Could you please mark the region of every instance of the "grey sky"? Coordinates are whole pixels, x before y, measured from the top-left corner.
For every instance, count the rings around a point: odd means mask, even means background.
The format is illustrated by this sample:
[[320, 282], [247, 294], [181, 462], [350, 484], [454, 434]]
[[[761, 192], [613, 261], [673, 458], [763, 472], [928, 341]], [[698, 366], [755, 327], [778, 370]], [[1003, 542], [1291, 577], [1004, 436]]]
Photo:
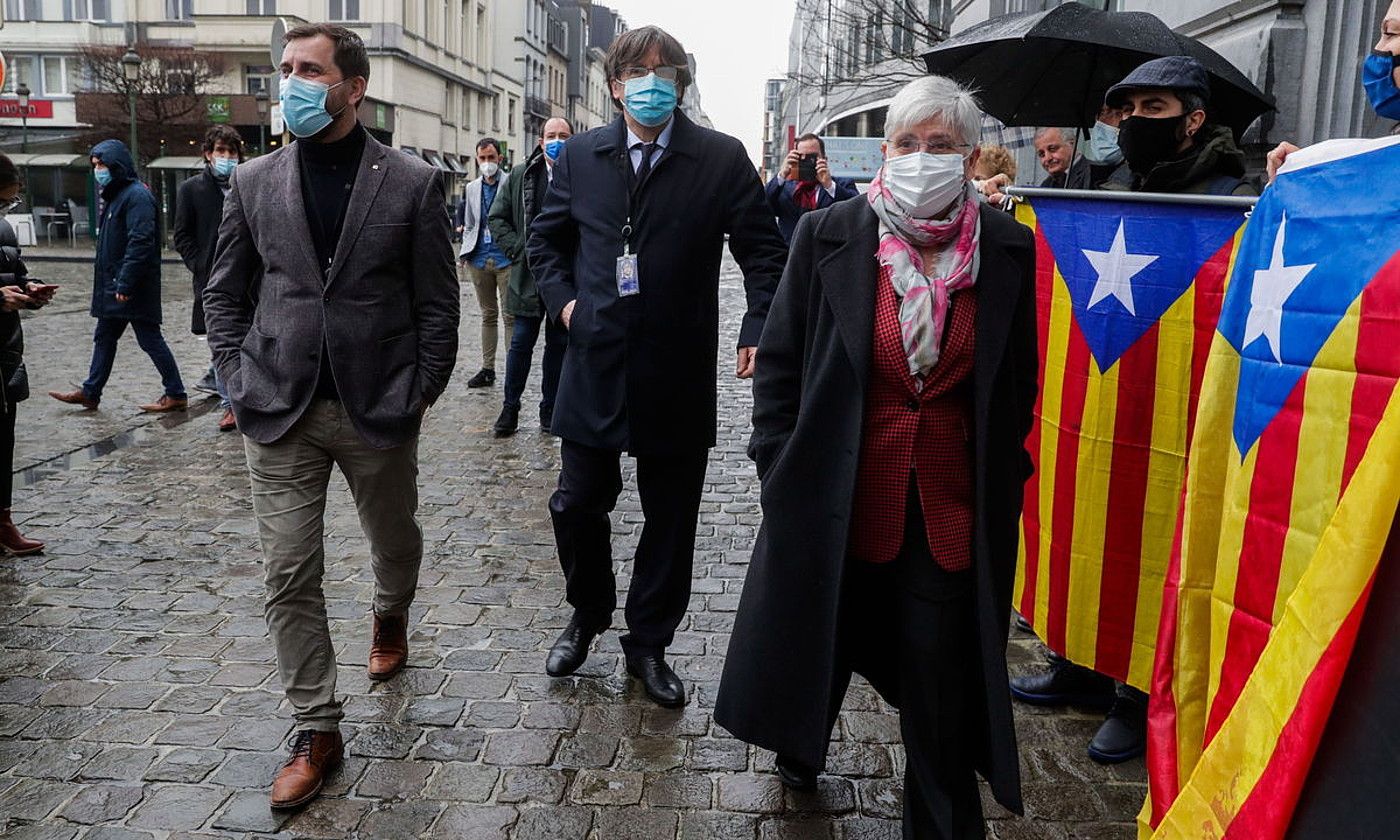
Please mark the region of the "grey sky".
[[717, 129], [741, 139], [757, 165], [761, 158], [764, 82], [785, 72], [787, 63], [787, 43], [795, 0], [613, 0], [599, 0], [620, 13], [631, 28], [653, 23], [671, 33], [697, 58], [697, 83], [703, 106]]

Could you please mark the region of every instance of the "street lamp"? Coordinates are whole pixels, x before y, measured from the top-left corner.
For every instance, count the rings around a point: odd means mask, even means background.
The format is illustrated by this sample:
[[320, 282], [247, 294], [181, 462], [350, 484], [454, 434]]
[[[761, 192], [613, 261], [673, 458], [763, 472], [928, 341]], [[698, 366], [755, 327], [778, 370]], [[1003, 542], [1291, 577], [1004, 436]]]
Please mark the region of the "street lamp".
[[123, 74], [128, 86], [128, 100], [130, 119], [130, 144], [133, 161], [139, 160], [137, 129], [136, 83], [139, 76], [141, 65], [141, 59], [133, 47], [129, 47], [120, 60]]
[[260, 154], [265, 154], [267, 150], [266, 146], [267, 140], [266, 136], [270, 112], [270, 102], [268, 92], [264, 89], [260, 89], [255, 94], [256, 107], [260, 126], [260, 139], [259, 150]]
[[30, 102], [31, 91], [25, 82], [21, 81], [15, 90], [22, 121], [22, 139], [21, 152], [27, 152], [27, 119]]

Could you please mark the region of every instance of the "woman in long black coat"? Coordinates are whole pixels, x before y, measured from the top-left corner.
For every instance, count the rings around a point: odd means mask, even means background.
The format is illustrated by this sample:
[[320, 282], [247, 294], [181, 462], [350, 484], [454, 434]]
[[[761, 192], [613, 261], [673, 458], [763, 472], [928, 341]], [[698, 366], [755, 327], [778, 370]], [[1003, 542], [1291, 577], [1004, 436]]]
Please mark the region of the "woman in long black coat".
[[[980, 114], [970, 93], [944, 78], [928, 77], [912, 83], [890, 104], [885, 166], [873, 189], [882, 199], [846, 201], [804, 217], [792, 241], [790, 260], [768, 316], [757, 355], [750, 457], [758, 464], [764, 515], [728, 652], [714, 718], [737, 737], [779, 753], [779, 773], [790, 787], [814, 784], [851, 674], [860, 672], [900, 713], [908, 767], [905, 778], [906, 838], [981, 837], [984, 831], [975, 771], [980, 771], [1003, 806], [1020, 812], [1020, 780], [1006, 674], [1005, 652], [1022, 489], [1031, 467], [1023, 442], [1029, 430], [1037, 375], [1033, 239], [1028, 229], [980, 202], [965, 185], [973, 167]], [[911, 273], [900, 231], [912, 231], [920, 257]]]

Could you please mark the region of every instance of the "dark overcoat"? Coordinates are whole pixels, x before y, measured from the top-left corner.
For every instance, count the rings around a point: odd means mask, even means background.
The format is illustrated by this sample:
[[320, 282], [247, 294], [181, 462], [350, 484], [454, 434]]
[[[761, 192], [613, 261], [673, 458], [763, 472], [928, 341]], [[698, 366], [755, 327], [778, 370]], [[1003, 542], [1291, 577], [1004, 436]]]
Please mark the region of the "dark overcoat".
[[638, 255], [641, 294], [619, 297], [616, 278], [617, 258], [623, 254], [632, 175], [624, 119], [571, 138], [563, 147], [541, 211], [530, 227], [527, 249], [530, 266], [549, 317], [557, 320], [566, 304], [576, 299], [551, 429], [559, 437], [592, 447], [650, 455], [690, 452], [715, 446], [720, 265], [725, 238], [744, 275], [748, 307], [739, 329], [738, 346], [756, 346], [772, 296], [781, 276], [786, 250], [753, 165], [739, 140], [698, 126], [678, 111], [668, 146], [637, 193], [632, 211], [631, 253]]
[[182, 182], [177, 190], [175, 220], [172, 233], [174, 245], [186, 267], [193, 275], [194, 300], [191, 318], [191, 331], [198, 336], [206, 333], [202, 296], [206, 286], [221, 222], [224, 199], [224, 191], [207, 165], [201, 173]]
[[[106, 140], [94, 146], [89, 155], [105, 163], [112, 175], [111, 181], [102, 191], [104, 205], [98, 221], [92, 302], [90, 312], [93, 317], [118, 318], [159, 324], [162, 320], [160, 248], [156, 226], [156, 204], [150, 190], [135, 177], [136, 169], [130, 153], [122, 141]], [[116, 300], [117, 292], [129, 297], [125, 303]]]
[[[830, 698], [836, 677], [837, 624], [867, 390], [872, 367], [877, 268], [878, 221], [867, 201], [845, 201], [804, 216], [795, 233], [790, 259], [760, 342], [754, 386], [754, 428], [748, 452], [758, 466], [764, 517], [741, 598], [716, 706], [715, 720], [738, 737], [816, 767], [823, 766], [829, 740]], [[1020, 811], [1019, 771], [1007, 679], [1005, 653], [1023, 486], [1032, 464], [1023, 444], [1030, 427], [1037, 379], [1036, 323], [1034, 316], [1034, 247], [1031, 233], [1008, 215], [983, 206], [973, 373], [975, 510], [973, 555], [978, 649], [983, 714], [966, 725], [979, 728], [979, 768], [1001, 804]]]

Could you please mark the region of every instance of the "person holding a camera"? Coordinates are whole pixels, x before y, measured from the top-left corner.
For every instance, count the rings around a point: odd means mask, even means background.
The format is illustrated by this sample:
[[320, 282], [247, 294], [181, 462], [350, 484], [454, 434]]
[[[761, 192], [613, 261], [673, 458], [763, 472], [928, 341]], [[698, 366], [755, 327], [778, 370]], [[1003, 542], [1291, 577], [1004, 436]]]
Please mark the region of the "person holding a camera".
[[782, 170], [766, 186], [767, 202], [775, 215], [784, 241], [790, 243], [798, 221], [803, 214], [859, 195], [853, 179], [833, 178], [829, 170], [823, 141], [819, 136], [809, 133], [797, 138], [795, 146], [786, 157]]

